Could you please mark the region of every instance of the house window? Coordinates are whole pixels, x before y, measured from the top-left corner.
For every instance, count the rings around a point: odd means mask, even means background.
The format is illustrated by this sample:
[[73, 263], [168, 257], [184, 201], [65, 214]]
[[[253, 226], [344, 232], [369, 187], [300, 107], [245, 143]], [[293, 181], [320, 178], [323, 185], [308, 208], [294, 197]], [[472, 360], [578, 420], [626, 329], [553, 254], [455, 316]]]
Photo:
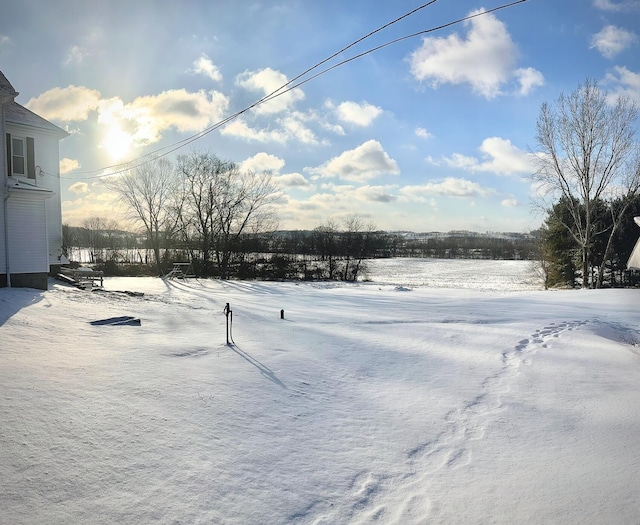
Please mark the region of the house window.
[[36, 170], [34, 149], [34, 138], [30, 137], [17, 137], [7, 133], [6, 136], [6, 143], [8, 152], [7, 159], [7, 171], [10, 176], [26, 177], [30, 179], [35, 179], [35, 172]]
[[14, 176], [26, 176], [26, 143], [25, 139], [17, 137], [12, 137], [12, 171]]

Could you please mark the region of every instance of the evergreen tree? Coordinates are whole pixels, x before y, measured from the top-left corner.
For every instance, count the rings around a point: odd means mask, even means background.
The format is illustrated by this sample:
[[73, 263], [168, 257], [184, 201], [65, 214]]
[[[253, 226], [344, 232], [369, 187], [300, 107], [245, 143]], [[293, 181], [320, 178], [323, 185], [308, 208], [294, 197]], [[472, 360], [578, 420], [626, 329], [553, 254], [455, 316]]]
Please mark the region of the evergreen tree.
[[541, 257], [544, 262], [546, 270], [545, 281], [545, 288], [566, 286], [575, 287], [578, 278], [576, 260], [579, 256], [580, 247], [566, 225], [572, 220], [565, 203], [559, 202], [555, 206], [545, 221], [542, 231], [541, 246]]

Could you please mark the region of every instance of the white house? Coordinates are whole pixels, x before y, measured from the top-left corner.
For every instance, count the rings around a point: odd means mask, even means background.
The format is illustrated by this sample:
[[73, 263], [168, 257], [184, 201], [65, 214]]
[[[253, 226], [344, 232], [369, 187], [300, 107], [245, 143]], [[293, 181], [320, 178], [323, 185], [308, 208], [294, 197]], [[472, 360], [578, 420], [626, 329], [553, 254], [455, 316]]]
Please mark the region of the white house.
[[[640, 238], [636, 244], [628, 261], [627, 265], [628, 269], [635, 269], [640, 270]], [[639, 227], [640, 225], [640, 217], [634, 217], [634, 220]]]
[[55, 271], [65, 262], [62, 251], [62, 227], [59, 164], [59, 141], [68, 136], [67, 132], [15, 102], [18, 93], [0, 70], [0, 137], [5, 137], [0, 142], [0, 231], [0, 286], [27, 287], [46, 289], [49, 273]]

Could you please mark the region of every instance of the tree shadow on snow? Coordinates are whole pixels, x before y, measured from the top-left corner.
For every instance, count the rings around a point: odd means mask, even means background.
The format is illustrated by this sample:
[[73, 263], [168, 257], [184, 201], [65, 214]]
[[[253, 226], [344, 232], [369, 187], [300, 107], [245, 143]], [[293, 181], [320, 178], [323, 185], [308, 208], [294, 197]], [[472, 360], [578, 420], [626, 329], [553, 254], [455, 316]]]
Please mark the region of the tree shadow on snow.
[[230, 344], [226, 345], [230, 348], [241, 357], [254, 366], [259, 370], [261, 374], [274, 383], [279, 386], [286, 389], [286, 385], [280, 380], [277, 377], [273, 371], [272, 371], [265, 365], [247, 353], [242, 350], [235, 344], [228, 343]]

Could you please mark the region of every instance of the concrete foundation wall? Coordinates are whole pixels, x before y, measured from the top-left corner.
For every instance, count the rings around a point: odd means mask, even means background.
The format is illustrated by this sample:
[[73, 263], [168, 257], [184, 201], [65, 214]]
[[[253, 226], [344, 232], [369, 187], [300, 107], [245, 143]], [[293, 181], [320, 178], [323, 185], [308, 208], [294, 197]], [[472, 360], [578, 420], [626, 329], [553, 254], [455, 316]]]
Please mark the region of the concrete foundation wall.
[[[48, 290], [48, 273], [33, 273], [15, 274], [11, 273], [11, 286], [19, 288], [31, 288], [43, 290]], [[6, 274], [0, 276], [0, 287], [6, 287], [7, 283]]]

